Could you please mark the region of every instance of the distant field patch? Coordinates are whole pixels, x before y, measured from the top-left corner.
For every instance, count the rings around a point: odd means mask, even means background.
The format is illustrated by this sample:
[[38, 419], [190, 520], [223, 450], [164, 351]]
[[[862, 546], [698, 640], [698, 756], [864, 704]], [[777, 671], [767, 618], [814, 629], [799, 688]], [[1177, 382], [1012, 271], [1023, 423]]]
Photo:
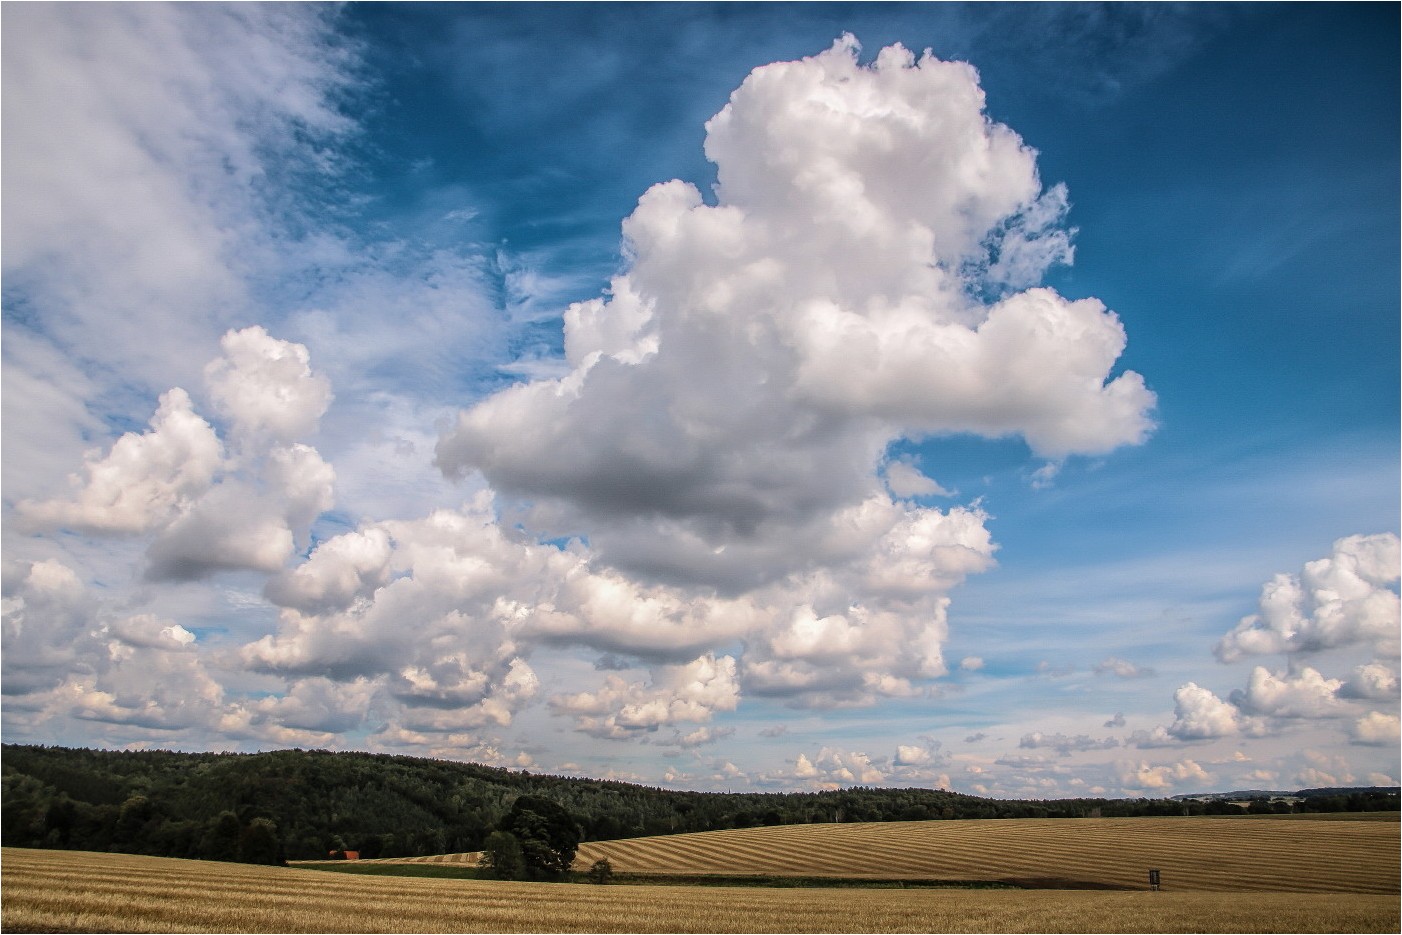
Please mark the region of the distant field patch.
[[[1317, 892], [1398, 894], [1401, 829], [1395, 814], [1380, 818], [1282, 821], [1271, 817], [982, 820], [793, 825], [585, 843], [580, 847], [575, 867], [582, 869], [605, 857], [617, 872], [678, 875], [711, 874], [1009, 882], [1023, 887], [1147, 889], [1149, 868], [1161, 870], [1164, 891], [1229, 892]], [[476, 853], [386, 861], [476, 865]]]
[[511, 883], [463, 880], [399, 878], [110, 854], [5, 848], [0, 856], [3, 885], [0, 925], [7, 932], [1012, 932], [1186, 932], [1396, 932], [1399, 920], [1397, 895], [897, 889], [785, 889]]
[[1148, 869], [1160, 869], [1165, 889], [1180, 891], [1240, 892], [1244, 891], [1398, 893], [1400, 825], [1373, 821], [1283, 822], [1266, 819], [1161, 818], [935, 821], [870, 824], [795, 825], [593, 843], [580, 847], [579, 860], [586, 864], [606, 856], [617, 871], [664, 873], [760, 873], [1010, 881], [1024, 885], [1147, 888]]

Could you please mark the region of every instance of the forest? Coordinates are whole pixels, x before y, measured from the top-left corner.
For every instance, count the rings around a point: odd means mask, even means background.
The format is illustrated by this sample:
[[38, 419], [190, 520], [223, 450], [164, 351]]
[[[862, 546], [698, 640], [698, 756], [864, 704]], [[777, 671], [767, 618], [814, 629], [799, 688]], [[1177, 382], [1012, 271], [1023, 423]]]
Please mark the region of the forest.
[[1244, 807], [1221, 800], [1124, 799], [998, 800], [933, 789], [856, 787], [820, 792], [710, 793], [668, 790], [620, 782], [545, 775], [466, 763], [392, 755], [294, 749], [250, 754], [99, 750], [7, 744], [0, 748], [0, 837], [5, 845], [115, 852], [262, 863], [321, 858], [334, 851], [355, 850], [364, 858], [413, 856], [481, 850], [489, 835], [503, 826], [518, 798], [529, 795], [557, 802], [578, 826], [583, 841], [780, 824], [986, 818], [1114, 817], [1251, 812], [1398, 810], [1397, 789], [1303, 790], [1298, 802], [1263, 796]]

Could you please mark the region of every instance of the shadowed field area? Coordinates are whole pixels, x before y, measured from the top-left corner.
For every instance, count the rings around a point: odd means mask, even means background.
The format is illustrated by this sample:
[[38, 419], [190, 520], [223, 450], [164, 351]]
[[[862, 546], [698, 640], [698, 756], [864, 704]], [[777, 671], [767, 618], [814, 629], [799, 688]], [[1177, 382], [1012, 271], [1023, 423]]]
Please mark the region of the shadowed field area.
[[[575, 866], [584, 870], [595, 860], [607, 857], [615, 871], [654, 874], [753, 874], [789, 876], [1007, 882], [1026, 887], [1086, 889], [1147, 889], [1147, 870], [1160, 869], [1165, 891], [1398, 894], [1401, 829], [1394, 813], [1390, 819], [1310, 820], [1189, 817], [1164, 818], [950, 821], [793, 825], [587, 843], [580, 847]], [[476, 853], [401, 859], [392, 862], [476, 864]]]
[[584, 932], [1087, 932], [1365, 932], [1396, 931], [1399, 922], [1397, 896], [1281, 893], [1097, 892], [993, 890], [804, 890], [669, 886], [606, 886], [392, 878], [123, 855], [6, 848], [3, 852], [3, 927], [6, 932]]

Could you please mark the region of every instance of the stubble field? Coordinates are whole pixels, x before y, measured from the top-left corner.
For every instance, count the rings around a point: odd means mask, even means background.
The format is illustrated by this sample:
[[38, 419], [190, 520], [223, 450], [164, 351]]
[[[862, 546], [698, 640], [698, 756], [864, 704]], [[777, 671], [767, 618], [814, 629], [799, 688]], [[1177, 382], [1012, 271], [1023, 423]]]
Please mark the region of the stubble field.
[[[1020, 880], [1030, 885], [1101, 887], [1081, 889], [791, 889], [720, 886], [543, 884], [372, 876], [110, 854], [12, 849], [2, 850], [4, 931], [217, 932], [1185, 932], [1397, 932], [1399, 925], [1398, 822], [1177, 819], [1094, 819], [1079, 821], [919, 822], [879, 825], [795, 826], [596, 843], [581, 847], [581, 865], [606, 855], [618, 870], [657, 873], [755, 873], [972, 880]], [[471, 863], [475, 855], [444, 855], [401, 863]], [[1161, 868], [1166, 889], [1149, 892], [1146, 869]]]
[[[580, 847], [575, 866], [585, 870], [595, 860], [606, 857], [617, 872], [677, 875], [719, 874], [1007, 882], [1025, 886], [1068, 888], [1146, 889], [1149, 869], [1158, 869], [1166, 891], [1399, 893], [1399, 827], [1397, 813], [1374, 813], [1378, 817], [1345, 819], [1230, 817], [939, 821], [793, 825], [587, 843]], [[387, 860], [383, 863], [476, 863], [476, 853]]]

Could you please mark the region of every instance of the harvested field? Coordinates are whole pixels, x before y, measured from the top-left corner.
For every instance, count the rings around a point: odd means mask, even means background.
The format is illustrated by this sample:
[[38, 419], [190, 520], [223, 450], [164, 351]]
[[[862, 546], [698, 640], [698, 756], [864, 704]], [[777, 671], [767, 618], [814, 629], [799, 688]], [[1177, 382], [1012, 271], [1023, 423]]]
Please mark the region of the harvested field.
[[[940, 821], [782, 826], [587, 843], [580, 847], [575, 867], [585, 869], [595, 860], [607, 857], [615, 871], [654, 874], [739, 874], [926, 879], [954, 881], [1003, 881], [1036, 888], [1147, 889], [1147, 870], [1160, 869], [1165, 891], [1232, 892], [1399, 893], [1399, 845], [1402, 827], [1394, 820], [1278, 820], [1271, 818], [1164, 818]], [[404, 859], [411, 862], [475, 864], [476, 853]]]
[[1399, 920], [1397, 895], [1266, 893], [1017, 891], [1013, 890], [801, 890], [668, 886], [604, 886], [364, 877], [304, 870], [121, 855], [5, 848], [0, 863], [3, 879], [3, 927], [6, 932], [612, 932], [1185, 932], [1396, 932]]

